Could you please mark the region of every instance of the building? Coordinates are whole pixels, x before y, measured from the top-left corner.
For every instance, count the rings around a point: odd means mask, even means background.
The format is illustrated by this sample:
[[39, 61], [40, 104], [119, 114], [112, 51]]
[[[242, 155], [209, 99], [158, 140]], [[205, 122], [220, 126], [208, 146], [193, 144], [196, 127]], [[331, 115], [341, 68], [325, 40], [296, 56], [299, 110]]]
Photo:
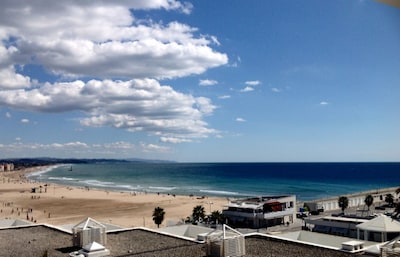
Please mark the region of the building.
[[[123, 256], [146, 257], [154, 256], [173, 257], [179, 256], [192, 257], [202, 257], [206, 256], [206, 243], [183, 237], [143, 228], [129, 228], [106, 231], [107, 235], [107, 239], [104, 247], [110, 250], [109, 257]], [[0, 229], [0, 242], [1, 256], [19, 257], [20, 256], [45, 256], [60, 257], [71, 256], [71, 253], [80, 252], [81, 248], [73, 246], [73, 232], [69, 229], [65, 230], [60, 228], [45, 224], [33, 224], [3, 228]], [[254, 235], [245, 236], [245, 241], [246, 257], [283, 256], [292, 256], [313, 257], [317, 256], [346, 257], [358, 255], [348, 251], [342, 251], [334, 248], [324, 247], [317, 245], [265, 235], [256, 234]], [[85, 250], [90, 250], [94, 244], [90, 244]]]
[[341, 216], [343, 217], [328, 216], [318, 219], [305, 219], [305, 228], [314, 232], [359, 239], [360, 240], [364, 240], [378, 242], [384, 242], [392, 239], [400, 235], [400, 222], [397, 221], [385, 215], [381, 214], [377, 216], [359, 217], [351, 217]]
[[400, 222], [382, 214], [375, 218], [360, 224], [356, 226], [357, 228], [357, 238], [359, 239], [372, 241], [379, 242], [384, 242], [395, 239], [400, 236]]
[[371, 217], [364, 217], [342, 216], [327, 216], [315, 219], [311, 217], [304, 219], [304, 227], [308, 230], [315, 232], [334, 235], [338, 236], [342, 236], [352, 238], [357, 238], [357, 225], [361, 224], [373, 218]]
[[249, 198], [232, 201], [224, 207], [227, 207], [223, 211], [223, 215], [226, 217], [228, 224], [238, 227], [259, 228], [267, 227], [276, 225], [293, 223], [296, 218], [296, 195], [285, 195], [283, 196], [265, 196], [254, 198]]
[[5, 171], [13, 171], [14, 169], [14, 164], [12, 163], [4, 163], [0, 164], [0, 172]]
[[[396, 189], [399, 187], [394, 187], [390, 188], [387, 188], [379, 190], [372, 190], [364, 192], [345, 195], [348, 199], [348, 208], [357, 208], [359, 212], [368, 213], [367, 207], [364, 202], [367, 195], [371, 195], [373, 198], [373, 206], [379, 206], [380, 203], [385, 203], [385, 196], [388, 194], [396, 195]], [[341, 210], [341, 207], [339, 205], [337, 196], [328, 198], [316, 201], [315, 202], [319, 206], [325, 211], [332, 211]]]

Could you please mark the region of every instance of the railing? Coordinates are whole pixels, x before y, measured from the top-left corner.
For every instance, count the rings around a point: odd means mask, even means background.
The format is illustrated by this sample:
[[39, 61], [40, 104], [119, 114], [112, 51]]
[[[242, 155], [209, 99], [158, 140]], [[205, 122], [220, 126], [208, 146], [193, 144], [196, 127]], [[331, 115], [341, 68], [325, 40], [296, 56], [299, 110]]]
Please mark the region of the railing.
[[274, 212], [264, 213], [264, 219], [268, 219], [280, 217], [291, 215], [295, 214], [294, 213], [294, 208], [289, 208], [287, 209], [282, 211], [278, 211]]
[[261, 219], [271, 219], [284, 216], [293, 215], [294, 213], [294, 208], [287, 208], [286, 210], [266, 213], [254, 213], [235, 211], [231, 211], [225, 210], [224, 209], [223, 214], [227, 216], [232, 216], [248, 218], [255, 218], [257, 217]]
[[257, 217], [262, 218], [263, 213], [251, 213], [247, 212], [233, 211], [225, 211], [224, 209], [223, 214], [223, 215], [230, 216], [242, 217], [249, 218], [253, 218], [259, 216]]

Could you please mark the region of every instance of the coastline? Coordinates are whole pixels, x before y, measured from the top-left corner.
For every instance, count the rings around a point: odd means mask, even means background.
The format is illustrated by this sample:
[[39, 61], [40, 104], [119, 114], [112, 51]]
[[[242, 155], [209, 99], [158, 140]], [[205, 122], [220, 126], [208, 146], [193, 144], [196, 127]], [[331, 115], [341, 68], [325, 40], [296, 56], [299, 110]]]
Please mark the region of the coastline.
[[[76, 224], [89, 216], [104, 223], [110, 223], [124, 228], [141, 226], [151, 228], [157, 228], [152, 219], [153, 208], [160, 207], [165, 210], [165, 218], [161, 226], [177, 223], [185, 219], [192, 214], [193, 208], [198, 205], [202, 205], [207, 213], [217, 210], [221, 211], [228, 202], [227, 197], [208, 197], [162, 194], [153, 193], [109, 191], [97, 188], [77, 187], [56, 184], [52, 184], [31, 180], [26, 175], [38, 172], [44, 172], [54, 166], [42, 166], [16, 171], [0, 173], [0, 198], [1, 206], [0, 219], [5, 218], [27, 220], [39, 223], [46, 223], [54, 225]], [[371, 194], [378, 200], [384, 200], [386, 193], [391, 193], [396, 197], [394, 193], [398, 187], [374, 189], [346, 195], [349, 199], [349, 207], [358, 207], [362, 205], [366, 195]], [[339, 210], [337, 204], [338, 196], [309, 201], [319, 203], [327, 211]], [[302, 207], [305, 201], [297, 201], [297, 208]], [[31, 192], [35, 187], [35, 193]]]
[[[18, 219], [54, 225], [76, 224], [86, 218], [90, 217], [105, 223], [109, 223], [126, 228], [141, 226], [151, 228], [157, 228], [152, 219], [153, 210], [157, 207], [163, 208], [165, 212], [165, 218], [161, 226], [182, 221], [192, 214], [193, 208], [198, 205], [202, 205], [207, 213], [217, 210], [222, 210], [223, 206], [228, 203], [228, 198], [189, 196], [149, 193], [137, 193], [109, 191], [93, 188], [76, 187], [30, 181], [25, 175], [50, 168], [46, 166], [41, 167], [29, 168], [22, 170], [0, 173], [0, 197], [1, 207], [0, 218]], [[36, 192], [32, 193], [32, 188], [36, 188]]]

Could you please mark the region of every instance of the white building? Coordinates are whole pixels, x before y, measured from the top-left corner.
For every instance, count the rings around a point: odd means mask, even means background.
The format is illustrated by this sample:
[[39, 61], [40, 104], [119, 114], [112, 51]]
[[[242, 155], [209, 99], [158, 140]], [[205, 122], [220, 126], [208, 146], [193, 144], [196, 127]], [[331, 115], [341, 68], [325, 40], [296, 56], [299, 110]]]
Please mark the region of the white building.
[[310, 219], [305, 219], [305, 227], [314, 232], [348, 237], [366, 241], [385, 242], [394, 238], [400, 235], [400, 222], [397, 221], [385, 215], [382, 214], [376, 217], [340, 217], [328, 216], [317, 219], [308, 218]]
[[226, 218], [229, 224], [240, 227], [260, 228], [282, 224], [286, 224], [293, 223], [296, 218], [296, 195], [285, 195], [283, 196], [264, 196], [256, 198], [249, 198], [232, 201], [228, 204], [224, 206], [227, 208], [223, 210], [223, 214]]
[[373, 219], [366, 222], [360, 224], [356, 226], [357, 228], [357, 238], [359, 239], [380, 242], [385, 242], [391, 240], [400, 236], [400, 222], [389, 217], [385, 215], [380, 215]]
[[12, 163], [3, 163], [1, 164], [0, 165], [0, 171], [13, 171], [14, 169], [14, 164]]

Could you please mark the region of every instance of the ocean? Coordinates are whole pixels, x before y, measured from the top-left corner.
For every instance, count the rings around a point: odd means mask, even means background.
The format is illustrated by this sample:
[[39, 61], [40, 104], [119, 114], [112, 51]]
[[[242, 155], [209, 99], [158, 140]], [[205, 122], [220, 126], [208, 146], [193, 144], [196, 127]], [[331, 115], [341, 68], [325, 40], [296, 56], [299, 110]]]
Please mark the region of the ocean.
[[276, 195], [295, 194], [300, 201], [307, 201], [369, 190], [377, 190], [389, 187], [400, 187], [400, 163], [163, 163], [118, 162], [110, 163], [61, 165], [30, 174], [28, 178], [42, 182], [84, 187], [92, 187], [107, 190], [135, 192], [142, 192], [185, 195], [231, 197], [246, 197], [266, 195]]

